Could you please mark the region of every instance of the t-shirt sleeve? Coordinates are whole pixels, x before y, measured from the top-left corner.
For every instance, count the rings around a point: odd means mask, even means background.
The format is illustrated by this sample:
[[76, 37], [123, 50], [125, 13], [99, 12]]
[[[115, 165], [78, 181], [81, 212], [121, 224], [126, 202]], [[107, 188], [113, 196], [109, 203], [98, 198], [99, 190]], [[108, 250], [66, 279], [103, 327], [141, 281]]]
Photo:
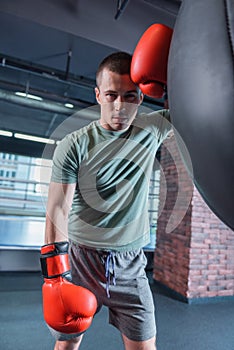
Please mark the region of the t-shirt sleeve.
[[79, 146], [72, 134], [70, 134], [63, 139], [58, 145], [55, 150], [53, 157], [52, 173], [51, 177], [51, 181], [59, 183], [64, 183], [68, 184], [77, 182], [79, 163], [78, 150]]
[[170, 117], [170, 113], [168, 109], [165, 109], [152, 113], [152, 117], [154, 117], [154, 122], [153, 124], [155, 128], [155, 125], [157, 129], [157, 133], [159, 144], [160, 144], [165, 140], [169, 133], [173, 129], [172, 126]]
[[141, 114], [139, 119], [137, 118], [135, 124], [142, 128], [143, 128], [151, 132], [157, 138], [158, 144], [159, 145], [165, 140], [169, 133], [169, 132], [173, 130], [172, 125], [170, 121], [170, 113], [168, 109], [163, 109], [161, 110], [156, 111], [146, 114], [142, 115]]

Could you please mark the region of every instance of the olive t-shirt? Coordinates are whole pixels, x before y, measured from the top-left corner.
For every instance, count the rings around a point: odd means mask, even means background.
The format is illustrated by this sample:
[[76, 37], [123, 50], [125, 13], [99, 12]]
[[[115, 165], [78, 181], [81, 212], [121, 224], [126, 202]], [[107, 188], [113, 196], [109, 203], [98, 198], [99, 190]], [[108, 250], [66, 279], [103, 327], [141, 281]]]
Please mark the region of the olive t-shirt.
[[127, 131], [111, 131], [103, 128], [98, 121], [91, 122], [88, 126], [69, 134], [60, 142], [55, 151], [53, 159], [52, 176], [51, 181], [62, 183], [77, 183], [71, 210], [69, 216], [69, 223], [68, 227], [69, 239], [83, 245], [100, 249], [123, 251], [135, 250], [148, 244], [149, 240], [148, 195], [149, 183], [156, 152], [162, 142], [166, 137], [171, 128], [168, 110], [162, 110], [148, 114], [138, 115]]

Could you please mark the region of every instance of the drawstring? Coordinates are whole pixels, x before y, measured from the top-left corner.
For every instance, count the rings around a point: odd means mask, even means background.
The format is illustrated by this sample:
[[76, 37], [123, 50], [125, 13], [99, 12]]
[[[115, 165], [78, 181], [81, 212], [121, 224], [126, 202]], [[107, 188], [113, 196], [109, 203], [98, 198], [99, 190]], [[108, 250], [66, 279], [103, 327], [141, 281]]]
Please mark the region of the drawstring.
[[106, 289], [107, 297], [110, 298], [110, 294], [109, 289], [111, 282], [111, 278], [112, 276], [112, 281], [113, 285], [116, 285], [115, 266], [114, 254], [110, 251], [107, 256], [105, 264], [105, 269], [106, 285]]

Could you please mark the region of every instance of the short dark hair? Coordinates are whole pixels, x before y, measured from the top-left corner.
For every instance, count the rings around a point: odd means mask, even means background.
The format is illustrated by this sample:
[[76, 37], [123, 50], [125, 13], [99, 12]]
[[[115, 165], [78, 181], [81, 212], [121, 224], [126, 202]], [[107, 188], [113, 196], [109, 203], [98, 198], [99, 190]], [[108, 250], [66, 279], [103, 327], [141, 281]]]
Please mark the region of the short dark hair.
[[102, 59], [104, 60], [100, 63], [96, 73], [96, 82], [97, 86], [98, 86], [100, 82], [100, 78], [102, 71], [106, 68], [111, 71], [117, 73], [121, 75], [125, 75], [126, 74], [130, 75], [130, 70], [132, 57], [133, 56], [128, 53], [124, 52], [115, 52]]

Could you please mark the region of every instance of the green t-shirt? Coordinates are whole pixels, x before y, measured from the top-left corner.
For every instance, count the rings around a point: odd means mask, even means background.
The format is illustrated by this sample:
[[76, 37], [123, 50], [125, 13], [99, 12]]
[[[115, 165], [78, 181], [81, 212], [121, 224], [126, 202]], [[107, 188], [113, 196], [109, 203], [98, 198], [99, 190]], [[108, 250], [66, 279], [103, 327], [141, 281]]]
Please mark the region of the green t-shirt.
[[97, 120], [79, 130], [71, 133], [62, 140], [57, 147], [54, 154], [51, 181], [62, 183], [77, 183], [72, 206], [69, 216], [68, 230], [70, 239], [80, 244], [98, 249], [107, 249], [121, 251], [134, 250], [146, 245], [149, 241], [148, 194], [149, 183], [156, 152], [160, 145], [171, 129], [168, 110], [162, 110], [148, 114], [138, 115], [127, 131], [112, 131], [104, 129]]

